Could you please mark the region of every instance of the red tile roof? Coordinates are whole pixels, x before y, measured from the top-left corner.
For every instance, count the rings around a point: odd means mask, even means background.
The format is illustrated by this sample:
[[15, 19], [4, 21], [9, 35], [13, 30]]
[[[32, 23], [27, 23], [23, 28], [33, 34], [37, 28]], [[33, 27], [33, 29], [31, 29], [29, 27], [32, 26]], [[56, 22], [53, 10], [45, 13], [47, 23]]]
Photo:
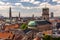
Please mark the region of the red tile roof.
[[5, 30], [14, 29], [20, 28], [19, 27], [19, 25], [17, 24], [13, 24], [11, 25], [7, 25], [3, 26], [5, 27]]
[[52, 30], [47, 30], [49, 31], [43, 31], [43, 34], [49, 35], [47, 34], [52, 34]]
[[12, 39], [14, 34], [10, 32], [0, 32], [0, 38], [3, 39]]

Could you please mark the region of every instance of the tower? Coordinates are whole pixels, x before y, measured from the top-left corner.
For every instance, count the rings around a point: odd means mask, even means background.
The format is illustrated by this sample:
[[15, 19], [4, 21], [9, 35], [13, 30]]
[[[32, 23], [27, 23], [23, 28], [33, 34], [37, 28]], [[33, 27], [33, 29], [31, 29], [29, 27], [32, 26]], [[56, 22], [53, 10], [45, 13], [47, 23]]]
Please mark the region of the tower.
[[32, 14], [32, 18], [34, 18], [34, 14]]
[[54, 16], [53, 12], [51, 12], [51, 18], [55, 17]]
[[11, 7], [9, 9], [9, 15], [10, 23], [11, 25], [12, 19]]
[[32, 19], [30, 20], [34, 20], [34, 14], [32, 14]]
[[11, 6], [9, 9], [9, 19], [13, 18], [12, 17], [11, 10]]
[[20, 17], [20, 11], [19, 13], [19, 19]]
[[20, 11], [19, 13], [19, 21], [20, 19]]
[[47, 8], [45, 4], [45, 8], [42, 8], [42, 19], [45, 20], [49, 20], [49, 9], [48, 6]]

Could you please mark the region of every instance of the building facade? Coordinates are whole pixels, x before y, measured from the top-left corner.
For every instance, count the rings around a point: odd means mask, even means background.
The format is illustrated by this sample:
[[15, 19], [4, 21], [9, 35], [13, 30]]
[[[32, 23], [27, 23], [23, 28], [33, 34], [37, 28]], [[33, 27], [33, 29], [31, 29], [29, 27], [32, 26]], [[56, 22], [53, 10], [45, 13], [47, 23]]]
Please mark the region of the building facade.
[[42, 11], [42, 19], [45, 20], [49, 20], [49, 8], [43, 8]]

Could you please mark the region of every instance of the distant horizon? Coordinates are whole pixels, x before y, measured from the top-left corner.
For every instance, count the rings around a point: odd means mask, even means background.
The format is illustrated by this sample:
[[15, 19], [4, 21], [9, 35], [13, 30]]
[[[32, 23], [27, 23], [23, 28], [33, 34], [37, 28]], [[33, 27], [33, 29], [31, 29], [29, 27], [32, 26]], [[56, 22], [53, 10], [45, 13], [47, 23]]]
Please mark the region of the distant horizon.
[[[32, 16], [20, 16], [20, 17], [32, 17]], [[34, 16], [34, 17], [42, 17], [42, 16]], [[19, 16], [12, 16], [12, 17], [19, 17]], [[54, 16], [54, 17], [60, 17], [60, 16]], [[6, 16], [2, 16], [2, 17], [6, 17]], [[8, 16], [7, 18], [9, 18]], [[48, 16], [51, 17], [51, 16]], [[0, 16], [1, 17], [1, 16]]]
[[49, 10], [50, 8], [49, 13], [53, 12], [54, 14], [54, 16], [60, 16], [60, 0], [0, 0], [0, 13], [2, 16], [9, 17], [9, 7], [13, 8], [12, 9], [12, 16], [18, 16], [20, 11], [21, 15], [21, 16], [26, 17], [27, 16], [31, 16], [33, 14], [36, 16], [41, 16], [42, 12], [42, 8], [46, 7], [45, 6], [49, 8]]

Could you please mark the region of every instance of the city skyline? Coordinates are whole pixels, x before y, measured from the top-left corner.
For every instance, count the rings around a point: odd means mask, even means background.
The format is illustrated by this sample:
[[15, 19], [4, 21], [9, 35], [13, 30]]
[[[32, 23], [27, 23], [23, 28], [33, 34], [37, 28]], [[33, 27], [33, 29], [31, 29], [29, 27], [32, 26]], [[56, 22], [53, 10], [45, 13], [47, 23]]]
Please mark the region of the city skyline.
[[24, 17], [28, 16], [32, 16], [33, 13], [35, 16], [41, 16], [42, 12], [42, 8], [45, 7], [46, 4], [46, 8], [47, 6], [50, 10], [50, 14], [52, 11], [54, 14], [54, 16], [60, 16], [60, 1], [58, 0], [0, 0], [0, 15], [7, 17], [9, 16], [9, 9], [11, 6], [12, 10], [12, 16], [18, 16], [20, 11], [21, 16], [26, 16]]

